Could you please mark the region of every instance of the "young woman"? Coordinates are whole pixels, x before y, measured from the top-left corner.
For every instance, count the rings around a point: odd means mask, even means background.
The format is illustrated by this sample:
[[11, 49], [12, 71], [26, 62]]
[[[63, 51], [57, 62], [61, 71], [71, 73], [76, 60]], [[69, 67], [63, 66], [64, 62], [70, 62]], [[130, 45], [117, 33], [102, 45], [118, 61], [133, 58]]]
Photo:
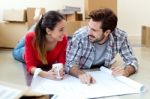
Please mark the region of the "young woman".
[[[50, 79], [56, 79], [57, 75], [57, 74], [52, 68], [52, 64], [56, 63], [60, 63], [65, 64], [66, 54], [67, 38], [65, 35], [65, 21], [63, 16], [59, 13], [55, 11], [49, 11], [42, 17], [36, 25], [35, 30], [35, 32], [29, 32], [26, 36], [25, 38], [20, 41], [15, 49], [14, 48], [13, 54], [14, 58], [20, 61], [25, 62], [27, 70], [29, 73], [34, 74], [37, 69], [41, 68], [40, 71], [39, 76]], [[60, 74], [63, 78], [64, 73], [64, 69], [63, 67], [60, 71]]]

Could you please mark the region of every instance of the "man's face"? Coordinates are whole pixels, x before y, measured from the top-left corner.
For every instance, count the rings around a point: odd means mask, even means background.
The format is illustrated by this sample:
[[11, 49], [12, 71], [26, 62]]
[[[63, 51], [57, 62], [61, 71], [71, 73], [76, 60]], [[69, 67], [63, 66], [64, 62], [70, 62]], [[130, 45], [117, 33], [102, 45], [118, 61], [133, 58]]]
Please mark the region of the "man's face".
[[105, 42], [107, 37], [109, 37], [107, 36], [109, 35], [105, 36], [103, 30], [100, 28], [102, 24], [99, 20], [98, 22], [94, 21], [91, 19], [89, 22], [89, 28], [88, 37], [91, 42], [95, 43], [99, 43], [100, 44]]

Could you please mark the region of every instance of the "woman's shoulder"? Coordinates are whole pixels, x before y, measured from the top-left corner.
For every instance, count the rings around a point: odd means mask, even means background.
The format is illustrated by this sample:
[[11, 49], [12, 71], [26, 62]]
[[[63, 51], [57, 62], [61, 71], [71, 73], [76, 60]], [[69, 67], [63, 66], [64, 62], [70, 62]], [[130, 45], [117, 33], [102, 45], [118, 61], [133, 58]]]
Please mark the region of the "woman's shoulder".
[[35, 32], [28, 32], [26, 35], [26, 40], [32, 40], [35, 36]]

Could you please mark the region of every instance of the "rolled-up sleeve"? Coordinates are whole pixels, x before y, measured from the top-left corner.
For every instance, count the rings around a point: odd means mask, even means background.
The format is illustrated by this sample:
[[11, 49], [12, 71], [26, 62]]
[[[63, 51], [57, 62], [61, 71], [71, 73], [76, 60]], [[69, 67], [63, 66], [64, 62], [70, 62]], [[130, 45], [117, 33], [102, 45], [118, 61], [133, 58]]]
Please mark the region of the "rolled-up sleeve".
[[119, 52], [121, 55], [126, 65], [127, 66], [128, 65], [130, 65], [134, 66], [134, 67], [137, 72], [138, 68], [138, 62], [134, 54], [130, 44], [129, 45], [129, 41], [127, 39], [127, 37], [126, 37], [123, 42], [121, 46], [121, 48]]

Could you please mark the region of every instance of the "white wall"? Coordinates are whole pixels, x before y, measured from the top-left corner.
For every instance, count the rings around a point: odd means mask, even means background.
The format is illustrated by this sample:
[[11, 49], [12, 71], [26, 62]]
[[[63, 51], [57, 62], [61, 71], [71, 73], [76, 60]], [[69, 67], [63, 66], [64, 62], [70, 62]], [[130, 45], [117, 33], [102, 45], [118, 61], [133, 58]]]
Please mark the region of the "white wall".
[[[24, 9], [28, 7], [42, 7], [46, 8], [47, 12], [49, 10], [56, 10], [64, 8], [65, 5], [68, 5], [78, 7], [85, 8], [83, 7], [84, 5], [84, 0], [0, 0], [0, 20], [2, 20], [2, 17], [3, 9], [8, 9], [13, 8], [17, 9], [19, 8]], [[80, 12], [83, 12], [83, 8], [82, 11]]]
[[123, 29], [128, 32], [128, 35], [135, 36], [133, 35], [137, 36], [140, 36], [141, 34], [141, 26], [144, 25], [148, 25], [150, 26], [150, 0], [118, 0], [118, 20], [119, 18], [118, 27], [119, 27]]
[[[118, 27], [128, 32], [128, 35], [134, 35], [138, 36], [141, 35], [141, 25], [150, 25], [150, 10], [149, 12], [150, 6], [150, 0], [118, 0], [118, 17], [119, 21], [118, 23]], [[77, 6], [82, 8], [82, 11], [80, 12], [84, 12], [84, 0], [0, 0], [0, 20], [2, 20], [2, 15], [3, 9], [18, 8], [36, 7], [45, 7], [47, 11], [48, 10], [53, 10], [62, 9], [64, 6], [65, 5]]]

